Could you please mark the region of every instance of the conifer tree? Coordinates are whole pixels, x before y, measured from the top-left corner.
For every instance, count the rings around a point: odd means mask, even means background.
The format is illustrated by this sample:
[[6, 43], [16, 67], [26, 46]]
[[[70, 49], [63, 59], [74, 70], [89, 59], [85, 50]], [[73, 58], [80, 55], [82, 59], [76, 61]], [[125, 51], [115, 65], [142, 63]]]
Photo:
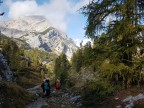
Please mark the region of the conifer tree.
[[68, 71], [70, 67], [69, 61], [68, 60], [64, 52], [62, 52], [61, 57], [61, 67], [60, 71], [61, 69], [61, 74], [60, 78], [62, 82], [66, 81], [64, 80], [67, 79], [68, 75]]
[[77, 52], [73, 54], [72, 61], [72, 66], [76, 72], [79, 72], [81, 68], [83, 65], [83, 59], [84, 61], [83, 56], [83, 49], [79, 49], [76, 51]]
[[83, 54], [83, 61], [84, 61], [83, 65], [88, 66], [86, 65], [91, 65], [93, 57], [92, 56], [93, 53], [92, 52], [91, 42], [87, 42], [85, 46], [84, 45]]
[[59, 78], [61, 73], [60, 72], [61, 59], [59, 56], [55, 61], [54, 70], [55, 75], [56, 79]]
[[59, 79], [64, 83], [64, 82], [67, 78], [68, 74], [68, 69], [69, 71], [70, 66], [69, 62], [64, 52], [62, 52], [62, 54], [55, 60], [54, 71], [56, 79], [58, 78]]
[[[143, 21], [144, 13], [144, 4], [143, 0], [92, 0], [92, 2], [86, 6], [83, 7], [83, 13], [88, 16], [87, 18], [86, 33], [87, 37], [93, 38], [95, 39], [98, 35], [99, 37], [102, 32], [105, 32], [113, 51], [119, 53], [119, 58], [121, 61], [122, 62], [127, 65], [131, 65], [132, 63], [132, 56], [134, 52], [136, 52], [137, 47], [141, 47], [142, 43], [141, 44], [142, 40], [140, 39], [139, 38], [141, 33], [144, 29], [144, 27], [141, 22]], [[106, 21], [108, 17], [113, 17], [109, 23]]]

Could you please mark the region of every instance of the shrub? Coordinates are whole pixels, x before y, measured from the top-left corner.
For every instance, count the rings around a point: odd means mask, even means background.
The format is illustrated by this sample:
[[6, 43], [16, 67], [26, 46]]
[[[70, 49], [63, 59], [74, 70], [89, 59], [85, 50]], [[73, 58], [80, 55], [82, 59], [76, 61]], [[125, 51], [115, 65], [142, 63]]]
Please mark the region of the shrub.
[[103, 101], [104, 101], [106, 97], [110, 95], [114, 92], [114, 88], [108, 81], [104, 80], [98, 80], [96, 81], [92, 81], [87, 83], [84, 88], [83, 97], [82, 95], [83, 99], [83, 105], [86, 106], [97, 106], [101, 105]]
[[25, 108], [25, 105], [29, 103], [32, 99], [34, 99], [33, 95], [29, 94], [26, 90], [15, 84], [10, 82], [5, 82], [1, 81], [0, 84], [0, 94], [1, 92], [0, 96], [0, 100], [2, 103], [1, 102], [0, 107], [5, 108]]

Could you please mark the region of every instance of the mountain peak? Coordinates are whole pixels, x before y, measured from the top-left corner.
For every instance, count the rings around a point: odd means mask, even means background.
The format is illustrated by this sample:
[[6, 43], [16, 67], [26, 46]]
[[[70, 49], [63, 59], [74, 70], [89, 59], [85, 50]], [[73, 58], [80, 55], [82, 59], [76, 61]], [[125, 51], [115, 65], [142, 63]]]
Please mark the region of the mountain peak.
[[63, 32], [51, 26], [47, 19], [42, 16], [32, 15], [34, 16], [27, 16], [19, 17], [18, 19], [14, 19], [6, 22], [0, 23], [0, 28], [2, 33], [9, 37], [11, 37], [19, 39], [24, 41], [32, 48], [36, 48], [44, 50], [49, 52], [50, 51], [54, 51], [59, 54], [59, 53], [64, 52], [65, 52], [68, 57], [70, 58], [73, 52], [76, 51], [77, 47], [72, 39], [68, 38], [66, 34]]
[[[0, 24], [1, 30], [4, 31], [6, 30], [9, 31], [9, 34], [5, 34], [7, 35], [10, 36], [8, 35], [14, 36], [14, 35], [18, 37], [24, 35], [25, 35], [26, 30], [28, 32], [34, 31], [37, 32], [41, 32], [47, 29], [51, 26], [47, 19], [42, 16], [32, 15], [34, 16], [26, 16], [20, 17], [16, 19], [14, 19], [1, 23]], [[10, 31], [12, 30], [13, 32]]]

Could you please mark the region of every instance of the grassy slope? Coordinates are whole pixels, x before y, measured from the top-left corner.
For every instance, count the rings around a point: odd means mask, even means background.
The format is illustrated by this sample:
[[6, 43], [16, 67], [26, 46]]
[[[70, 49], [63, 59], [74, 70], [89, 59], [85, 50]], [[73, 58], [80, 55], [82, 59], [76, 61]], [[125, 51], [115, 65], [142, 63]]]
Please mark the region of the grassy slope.
[[42, 81], [41, 76], [41, 72], [35, 70], [31, 70], [27, 69], [27, 70], [19, 75], [18, 75], [16, 80], [17, 84], [25, 88], [30, 88], [35, 86], [41, 83]]
[[2, 81], [0, 83], [0, 101], [1, 105], [0, 103], [0, 108], [24, 108], [26, 104], [27, 104], [32, 100], [35, 98], [32, 94], [29, 94], [26, 90], [14, 83]]
[[33, 100], [37, 98], [33, 95], [27, 92], [24, 88], [30, 88], [39, 84], [40, 82], [41, 84], [41, 79], [40, 74], [42, 73], [38, 72], [33, 71], [35, 70], [30, 70], [26, 69], [28, 70], [24, 72], [26, 73], [22, 73], [17, 76], [17, 81], [16, 79], [17, 84], [15, 83], [14, 83], [3, 81], [0, 82], [0, 103], [3, 103], [1, 104], [0, 104], [0, 108], [25, 108], [25, 105], [29, 103]]

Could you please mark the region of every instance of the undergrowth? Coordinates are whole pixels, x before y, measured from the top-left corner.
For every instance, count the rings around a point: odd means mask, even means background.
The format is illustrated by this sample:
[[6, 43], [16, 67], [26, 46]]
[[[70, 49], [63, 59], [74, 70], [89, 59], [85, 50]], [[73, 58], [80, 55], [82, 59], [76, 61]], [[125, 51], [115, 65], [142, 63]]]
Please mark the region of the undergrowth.
[[3, 81], [1, 81], [0, 84], [0, 94], [1, 92], [0, 97], [0, 101], [1, 105], [0, 103], [0, 108], [25, 108], [26, 105], [33, 100], [36, 99], [35, 96], [27, 92], [27, 91], [16, 84], [14, 83]]

